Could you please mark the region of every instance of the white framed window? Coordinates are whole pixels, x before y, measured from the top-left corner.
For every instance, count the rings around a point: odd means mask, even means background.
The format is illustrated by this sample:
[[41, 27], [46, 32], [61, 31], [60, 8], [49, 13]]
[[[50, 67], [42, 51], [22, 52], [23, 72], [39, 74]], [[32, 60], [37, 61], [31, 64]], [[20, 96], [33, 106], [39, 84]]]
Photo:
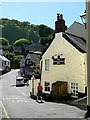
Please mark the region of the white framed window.
[[52, 56], [54, 66], [55, 65], [61, 65], [65, 64], [65, 58], [64, 58], [60, 56]]
[[71, 96], [77, 98], [78, 98], [78, 83], [71, 82]]
[[49, 71], [49, 59], [45, 59], [45, 71]]
[[44, 88], [45, 92], [50, 92], [50, 82], [46, 81], [44, 83]]

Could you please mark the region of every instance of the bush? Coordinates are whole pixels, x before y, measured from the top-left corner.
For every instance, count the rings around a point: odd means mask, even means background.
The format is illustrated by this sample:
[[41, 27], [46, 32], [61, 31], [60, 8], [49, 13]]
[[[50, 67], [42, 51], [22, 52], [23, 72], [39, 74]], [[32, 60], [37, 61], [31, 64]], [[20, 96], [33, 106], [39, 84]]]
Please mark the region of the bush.
[[20, 68], [20, 64], [19, 63], [22, 59], [24, 56], [22, 55], [16, 55], [18, 56], [14, 56], [12, 66], [14, 69], [19, 69]]
[[6, 45], [4, 46], [9, 45], [9, 40], [8, 40], [5, 38], [0, 38], [0, 45]]

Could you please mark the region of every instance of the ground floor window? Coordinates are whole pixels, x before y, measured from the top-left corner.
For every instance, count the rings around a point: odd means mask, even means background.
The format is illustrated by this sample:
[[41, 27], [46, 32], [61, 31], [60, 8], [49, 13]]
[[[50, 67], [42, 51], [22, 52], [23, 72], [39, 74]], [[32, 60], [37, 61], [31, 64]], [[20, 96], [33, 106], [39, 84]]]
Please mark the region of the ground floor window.
[[77, 98], [78, 98], [78, 83], [71, 82], [71, 96]]
[[45, 86], [45, 90], [46, 92], [50, 92], [50, 82], [46, 81], [45, 81], [44, 86]]

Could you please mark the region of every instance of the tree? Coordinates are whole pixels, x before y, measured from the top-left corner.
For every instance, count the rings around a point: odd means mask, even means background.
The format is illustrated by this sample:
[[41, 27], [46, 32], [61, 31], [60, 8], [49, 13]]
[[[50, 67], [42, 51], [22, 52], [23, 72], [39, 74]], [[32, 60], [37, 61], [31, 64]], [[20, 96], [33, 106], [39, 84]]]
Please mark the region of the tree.
[[41, 37], [41, 44], [46, 45], [50, 45], [55, 36], [55, 34], [53, 33], [51, 34], [47, 37]]
[[15, 24], [17, 23], [9, 22], [2, 28], [2, 37], [6, 38], [7, 39], [12, 43], [16, 40], [20, 38], [21, 38], [21, 34], [20, 27], [19, 27]]
[[26, 55], [25, 44], [29, 44], [28, 45], [32, 42], [28, 40], [23, 38], [23, 39], [16, 40], [14, 44], [16, 46], [22, 47], [21, 48], [22, 53], [25, 57]]
[[[35, 25], [30, 23], [31, 22], [25, 21], [21, 22], [17, 20], [13, 19], [11, 20], [6, 18], [2, 18], [1, 20], [0, 18], [0, 23], [3, 27], [1, 28], [2, 32], [2, 37], [7, 39], [11, 42], [9, 43], [13, 43], [17, 40], [24, 38], [30, 41], [30, 42], [33, 41], [34, 43], [38, 43], [40, 39], [44, 39], [42, 40], [45, 45], [49, 42], [48, 39], [49, 36], [53, 33], [54, 33], [54, 30], [51, 28], [43, 24], [39, 25]], [[45, 44], [44, 42], [45, 40]]]
[[6, 45], [4, 46], [9, 45], [9, 40], [8, 40], [5, 38], [0, 38], [0, 45]]
[[18, 56], [14, 56], [13, 61], [13, 65], [11, 66], [15, 69], [20, 68], [20, 64], [19, 63], [22, 59], [24, 56], [22, 55], [16, 55]]
[[54, 33], [54, 30], [42, 24], [42, 25], [39, 26], [39, 33], [40, 37], [47, 37], [51, 34]]
[[23, 38], [23, 39], [16, 40], [14, 44], [15, 45], [28, 44], [30, 44], [32, 42], [28, 40]]

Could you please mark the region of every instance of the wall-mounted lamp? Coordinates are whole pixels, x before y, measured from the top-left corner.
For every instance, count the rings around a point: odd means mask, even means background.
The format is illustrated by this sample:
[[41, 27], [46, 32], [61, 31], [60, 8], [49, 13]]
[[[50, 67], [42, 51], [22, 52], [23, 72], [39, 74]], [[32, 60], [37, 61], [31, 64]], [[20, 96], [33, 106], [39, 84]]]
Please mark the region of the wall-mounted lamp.
[[85, 26], [86, 29], [86, 9], [85, 12], [81, 15], [80, 15], [82, 22]]

